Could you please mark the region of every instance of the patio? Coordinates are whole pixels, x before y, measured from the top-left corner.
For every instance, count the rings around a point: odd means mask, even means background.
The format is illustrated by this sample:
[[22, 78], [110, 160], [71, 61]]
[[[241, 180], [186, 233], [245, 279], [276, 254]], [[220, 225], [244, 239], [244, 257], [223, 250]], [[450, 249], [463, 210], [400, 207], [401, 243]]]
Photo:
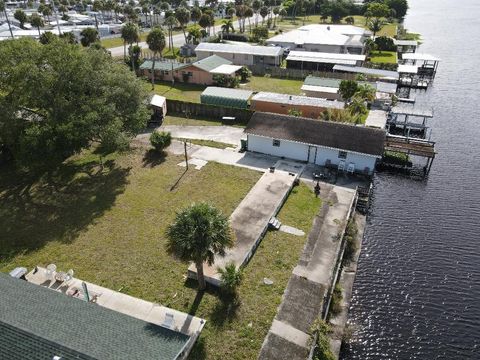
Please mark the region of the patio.
[[168, 328], [172, 330], [192, 337], [190, 347], [194, 344], [196, 339], [202, 330], [205, 324], [205, 320], [194, 316], [134, 297], [97, 285], [74, 278], [67, 282], [59, 281], [55, 279], [55, 272], [49, 275], [46, 268], [38, 267], [26, 275], [26, 280], [31, 283], [57, 291], [64, 293], [67, 296], [71, 296], [85, 302], [85, 295], [82, 284], [86, 284], [90, 300], [101, 306], [136, 318], [141, 320]]

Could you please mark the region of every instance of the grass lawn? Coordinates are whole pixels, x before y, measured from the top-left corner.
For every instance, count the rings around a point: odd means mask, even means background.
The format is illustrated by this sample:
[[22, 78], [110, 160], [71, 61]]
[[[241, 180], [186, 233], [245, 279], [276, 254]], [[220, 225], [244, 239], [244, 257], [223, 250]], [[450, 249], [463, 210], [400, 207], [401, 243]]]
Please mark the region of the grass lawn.
[[[200, 94], [205, 90], [206, 86], [186, 83], [177, 82], [172, 86], [171, 82], [159, 82], [155, 84], [154, 93], [165, 97], [168, 99], [185, 101], [187, 102], [200, 103]], [[151, 84], [146, 79], [146, 85], [150, 91], [151, 89]]]
[[[205, 200], [214, 204], [227, 214], [231, 213], [261, 175], [254, 171], [210, 162], [201, 170], [185, 170], [177, 165], [183, 157], [170, 155], [163, 157], [139, 149], [125, 154], [109, 156], [103, 159], [104, 169], [98, 165], [99, 156], [88, 153], [68, 161], [58, 170], [37, 178], [32, 175], [25, 175], [3, 166], [0, 172], [0, 271], [8, 271], [17, 266], [32, 268], [36, 265], [46, 265], [53, 262], [61, 269], [74, 269], [77, 277], [109, 288], [206, 318], [207, 322], [191, 359], [255, 359], [280, 302], [286, 284], [306, 239], [279, 232], [268, 232], [253, 258], [246, 268], [244, 280], [239, 290], [241, 303], [233, 307], [212, 290], [199, 295], [196, 290], [196, 282], [185, 280], [187, 264], [181, 263], [166, 254], [164, 232], [177, 210], [197, 201]], [[294, 189], [278, 216], [282, 222], [308, 232], [321, 201], [304, 184]], [[274, 284], [266, 287], [261, 280], [265, 277], [272, 279]]]
[[[106, 47], [104, 48], [109, 48], [123, 46], [124, 43], [122, 38], [120, 37], [117, 37], [113, 38], [109, 38], [101, 39], [100, 41], [102, 46]], [[142, 32], [144, 33], [140, 33], [140, 42], [146, 41], [146, 38], [148, 34], [148, 32]]]
[[303, 84], [303, 80], [287, 79], [283, 79], [267, 77], [257, 76], [252, 76], [247, 83], [240, 85], [239, 89], [247, 89], [255, 91], [263, 91], [280, 93], [296, 95], [301, 95], [301, 87]]
[[396, 64], [397, 62], [397, 53], [393, 51], [371, 51], [369, 56], [372, 63], [381, 63]]

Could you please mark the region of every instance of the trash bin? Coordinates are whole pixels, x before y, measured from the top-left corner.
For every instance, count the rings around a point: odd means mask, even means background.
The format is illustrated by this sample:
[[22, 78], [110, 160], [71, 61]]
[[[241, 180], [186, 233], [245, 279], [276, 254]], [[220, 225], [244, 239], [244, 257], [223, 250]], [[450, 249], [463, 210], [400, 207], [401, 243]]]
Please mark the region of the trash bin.
[[23, 267], [17, 267], [9, 273], [10, 276], [19, 279], [24, 279], [25, 281], [25, 276], [27, 272], [27, 269]]

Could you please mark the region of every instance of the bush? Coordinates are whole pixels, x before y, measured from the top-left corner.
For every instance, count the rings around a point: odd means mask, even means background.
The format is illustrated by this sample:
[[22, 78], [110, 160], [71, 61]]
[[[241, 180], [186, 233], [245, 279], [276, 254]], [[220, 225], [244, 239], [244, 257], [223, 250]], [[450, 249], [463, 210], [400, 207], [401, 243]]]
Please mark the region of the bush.
[[156, 151], [160, 152], [162, 151], [171, 144], [171, 134], [168, 132], [159, 132], [155, 131], [151, 134], [150, 138], [150, 142], [151, 144], [155, 149]]
[[243, 277], [243, 273], [241, 269], [237, 269], [236, 265], [232, 261], [223, 268], [218, 268], [217, 270], [220, 274], [221, 283], [221, 287], [223, 291], [228, 294], [236, 294], [236, 291], [241, 282]]
[[268, 38], [268, 28], [263, 26], [259, 26], [252, 29], [252, 35], [250, 40], [253, 42], [260, 42], [260, 41]]
[[380, 36], [375, 39], [375, 43], [379, 51], [396, 51], [396, 47], [395, 47], [393, 39], [389, 37], [384, 36]]
[[237, 73], [239, 74], [242, 82], [245, 82], [251, 77], [252, 73], [247, 67], [243, 66]]
[[248, 36], [247, 34], [239, 33], [224, 33], [222, 36], [223, 40], [227, 40], [243, 42], [248, 42]]
[[339, 283], [337, 283], [334, 288], [332, 295], [330, 306], [329, 316], [335, 317], [336, 316], [341, 313], [341, 303], [343, 299], [342, 290], [342, 289]]
[[358, 229], [355, 221], [351, 219], [347, 224], [347, 225], [344, 237], [346, 243], [344, 252], [343, 261], [344, 264], [348, 264], [352, 261], [354, 256], [358, 249], [357, 240], [356, 242], [356, 237], [358, 233]]
[[315, 360], [334, 360], [335, 358], [330, 348], [330, 345], [328, 335], [331, 331], [330, 328], [326, 322], [318, 318], [311, 327], [310, 332], [312, 337], [317, 336], [313, 358]]
[[229, 76], [221, 74], [217, 75], [214, 75], [213, 78], [214, 81], [217, 86], [224, 87], [235, 88], [239, 86], [239, 80], [236, 76], [234, 77]]

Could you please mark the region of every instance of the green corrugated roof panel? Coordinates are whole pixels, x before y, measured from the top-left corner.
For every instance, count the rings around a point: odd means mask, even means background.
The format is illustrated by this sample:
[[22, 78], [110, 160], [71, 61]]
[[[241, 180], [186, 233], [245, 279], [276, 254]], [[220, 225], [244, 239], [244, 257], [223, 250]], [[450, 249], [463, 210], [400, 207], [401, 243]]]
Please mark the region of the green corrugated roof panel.
[[[0, 358], [17, 359], [52, 359], [55, 354], [63, 359], [100, 359], [104, 360], [129, 359], [175, 359], [183, 349], [190, 337], [181, 333], [90, 303], [70, 297], [62, 293], [17, 279], [0, 273]], [[12, 358], [9, 354], [16, 354]]]
[[[172, 71], [172, 67], [173, 69], [174, 70], [178, 70], [186, 67], [190, 65], [191, 64], [179, 63], [180, 62], [161, 61], [157, 60], [156, 62], [155, 60], [155, 70]], [[151, 70], [152, 66], [152, 61], [150, 60], [146, 60], [140, 65], [140, 69], [142, 69]]]
[[304, 82], [305, 85], [316, 86], [328, 87], [337, 88], [339, 87], [341, 80], [339, 79], [325, 78], [317, 77], [309, 75], [310, 76], [307, 76]]
[[217, 87], [207, 87], [201, 95], [200, 98], [202, 104], [206, 104], [218, 106], [223, 106], [228, 107], [245, 109], [248, 108], [249, 100], [253, 93], [253, 91], [227, 88]]
[[214, 69], [221, 65], [222, 65], [226, 64], [231, 66], [232, 62], [228, 60], [216, 55], [213, 55], [193, 63], [192, 65], [205, 71], [209, 72]]

